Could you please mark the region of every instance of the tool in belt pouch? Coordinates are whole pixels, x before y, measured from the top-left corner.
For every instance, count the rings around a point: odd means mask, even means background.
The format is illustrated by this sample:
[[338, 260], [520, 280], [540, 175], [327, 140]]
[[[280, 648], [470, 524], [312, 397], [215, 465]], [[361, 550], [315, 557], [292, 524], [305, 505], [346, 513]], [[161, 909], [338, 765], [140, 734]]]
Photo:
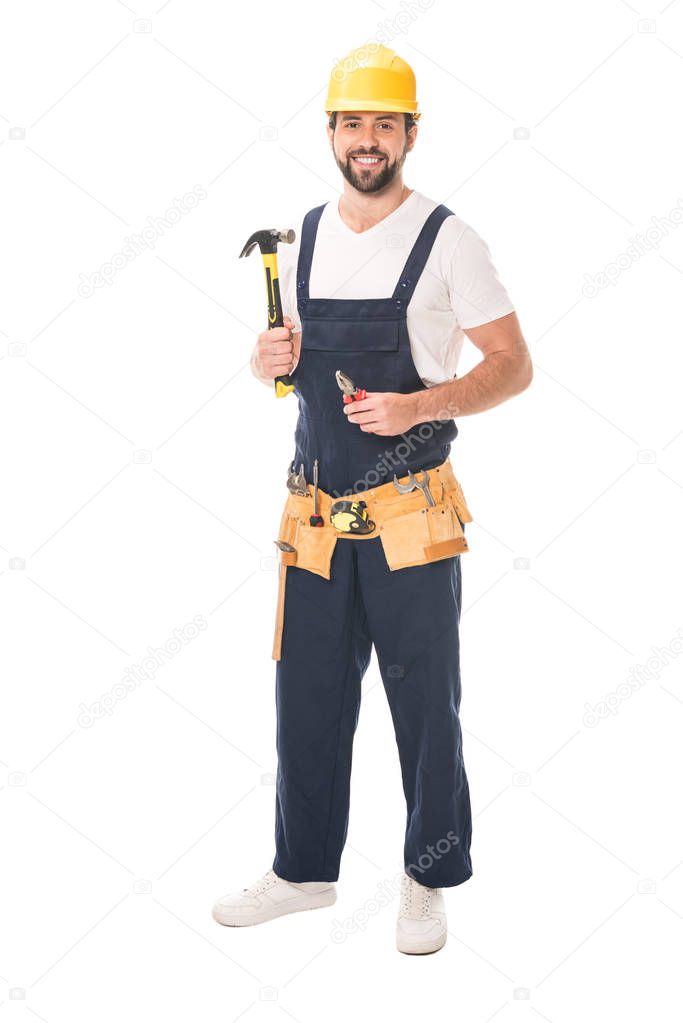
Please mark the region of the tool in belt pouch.
[[[365, 508], [361, 511], [376, 527], [370, 532], [341, 532], [332, 525], [332, 507], [341, 500], [320, 490], [318, 494], [319, 512], [324, 522], [321, 527], [311, 526], [310, 521], [313, 504], [309, 490], [291, 488], [282, 513], [277, 542], [279, 553], [279, 586], [273, 659], [280, 659], [287, 566], [296, 566], [330, 580], [332, 558], [337, 541], [362, 542], [380, 537], [388, 567], [392, 571], [445, 559], [469, 551], [462, 524], [473, 521], [462, 490], [448, 460], [427, 473], [404, 476], [399, 480], [400, 492], [392, 482], [364, 492], [362, 498]], [[431, 494], [434, 504], [430, 505], [427, 493]], [[304, 475], [300, 468], [299, 483]]]

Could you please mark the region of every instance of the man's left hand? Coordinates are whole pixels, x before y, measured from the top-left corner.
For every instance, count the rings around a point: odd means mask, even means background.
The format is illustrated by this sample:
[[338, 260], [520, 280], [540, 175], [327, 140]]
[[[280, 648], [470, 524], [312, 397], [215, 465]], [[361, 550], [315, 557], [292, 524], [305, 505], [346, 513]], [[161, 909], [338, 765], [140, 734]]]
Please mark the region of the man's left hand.
[[367, 392], [366, 398], [343, 405], [344, 414], [364, 432], [372, 433], [382, 436], [393, 436], [400, 435], [418, 422], [416, 415], [417, 395], [388, 392]]

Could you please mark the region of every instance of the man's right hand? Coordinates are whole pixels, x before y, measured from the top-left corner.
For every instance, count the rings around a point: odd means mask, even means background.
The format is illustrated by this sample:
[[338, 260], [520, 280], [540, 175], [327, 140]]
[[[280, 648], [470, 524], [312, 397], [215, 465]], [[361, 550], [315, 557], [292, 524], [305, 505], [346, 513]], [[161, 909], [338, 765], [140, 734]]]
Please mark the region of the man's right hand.
[[252, 354], [251, 363], [252, 371], [262, 382], [271, 382], [277, 377], [286, 375], [292, 371], [298, 360], [298, 352], [300, 344], [300, 336], [299, 331], [294, 332], [294, 324], [290, 317], [284, 315], [284, 327], [277, 327], [266, 330], [260, 334]]

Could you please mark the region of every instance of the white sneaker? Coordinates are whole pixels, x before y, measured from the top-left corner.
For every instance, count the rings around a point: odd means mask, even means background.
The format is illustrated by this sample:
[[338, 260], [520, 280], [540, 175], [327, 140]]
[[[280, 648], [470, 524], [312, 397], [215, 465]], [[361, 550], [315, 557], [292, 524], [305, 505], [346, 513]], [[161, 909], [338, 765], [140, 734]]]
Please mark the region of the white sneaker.
[[333, 882], [314, 882], [294, 883], [280, 878], [271, 868], [260, 880], [238, 892], [230, 893], [217, 901], [212, 910], [213, 918], [219, 923], [226, 926], [244, 926], [256, 924], [290, 913], [329, 906], [336, 902], [336, 890]]
[[404, 873], [401, 883], [401, 899], [396, 931], [397, 948], [401, 952], [408, 954], [423, 954], [435, 952], [442, 948], [446, 941], [447, 927], [445, 905], [441, 890], [424, 886]]

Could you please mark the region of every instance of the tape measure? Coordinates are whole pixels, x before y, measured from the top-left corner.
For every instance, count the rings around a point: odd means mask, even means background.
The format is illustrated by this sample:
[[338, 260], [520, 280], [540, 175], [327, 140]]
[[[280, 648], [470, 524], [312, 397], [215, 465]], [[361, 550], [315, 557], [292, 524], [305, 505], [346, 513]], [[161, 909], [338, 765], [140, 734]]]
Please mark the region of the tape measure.
[[372, 533], [375, 529], [375, 522], [369, 519], [366, 503], [362, 501], [341, 500], [336, 502], [331, 506], [330, 519], [335, 529], [343, 533], [360, 534]]

